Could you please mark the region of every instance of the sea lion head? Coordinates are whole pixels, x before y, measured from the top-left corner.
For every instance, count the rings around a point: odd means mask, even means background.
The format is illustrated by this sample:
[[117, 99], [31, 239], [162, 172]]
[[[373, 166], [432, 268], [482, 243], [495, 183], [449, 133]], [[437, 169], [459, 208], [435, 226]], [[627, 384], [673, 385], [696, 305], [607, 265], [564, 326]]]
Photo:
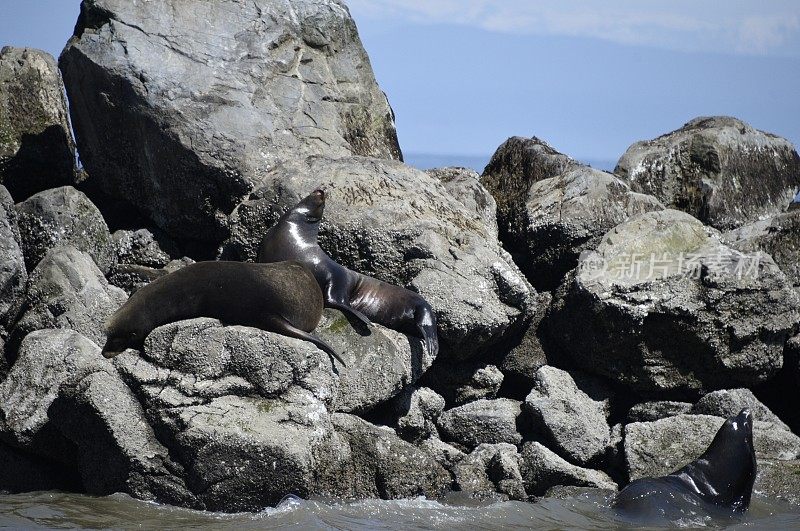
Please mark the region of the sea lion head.
[[319, 223], [323, 216], [325, 205], [325, 193], [323, 189], [318, 188], [298, 203], [289, 213], [288, 220], [291, 221], [315, 225]]
[[753, 438], [753, 419], [750, 410], [745, 407], [738, 415], [728, 418], [718, 431], [710, 445], [700, 457], [685, 467], [674, 473], [692, 484], [704, 498], [718, 505], [725, 506], [737, 512], [744, 512], [749, 505], [757, 469]]
[[142, 350], [146, 336], [152, 328], [144, 320], [141, 316], [129, 315], [124, 306], [107, 320], [105, 328], [107, 340], [102, 350], [103, 357], [112, 358], [129, 348]]

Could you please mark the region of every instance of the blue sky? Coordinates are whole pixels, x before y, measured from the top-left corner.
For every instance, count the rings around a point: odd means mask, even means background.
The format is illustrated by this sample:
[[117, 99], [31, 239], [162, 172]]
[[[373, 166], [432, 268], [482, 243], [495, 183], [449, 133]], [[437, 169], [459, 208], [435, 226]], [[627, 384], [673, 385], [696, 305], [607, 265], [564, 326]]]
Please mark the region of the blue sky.
[[[797, 145], [800, 141], [800, 0], [613, 0], [609, 1], [575, 0], [349, 0], [350, 7], [380, 83], [396, 113], [401, 146], [405, 153], [453, 154], [481, 158], [490, 155], [509, 135], [538, 136], [564, 152], [581, 159], [615, 161], [632, 142], [669, 132], [697, 115], [725, 114], [738, 116], [756, 127], [784, 136]], [[71, 34], [78, 12], [78, 0], [0, 0], [0, 44], [36, 46], [57, 55]]]

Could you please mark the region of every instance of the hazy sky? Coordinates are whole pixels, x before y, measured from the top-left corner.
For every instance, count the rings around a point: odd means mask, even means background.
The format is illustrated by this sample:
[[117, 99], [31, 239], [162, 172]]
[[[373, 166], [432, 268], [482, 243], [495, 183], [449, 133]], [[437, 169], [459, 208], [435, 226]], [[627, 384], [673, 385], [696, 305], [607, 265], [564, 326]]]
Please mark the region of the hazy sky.
[[[800, 0], [583, 0], [538, 1], [530, 0], [352, 0], [348, 2], [380, 83], [396, 112], [401, 146], [406, 153], [487, 155], [511, 135], [540, 136], [558, 149], [578, 158], [616, 160], [632, 142], [669, 132], [697, 115], [727, 114], [739, 117], [757, 127], [786, 137], [797, 145], [800, 141]], [[37, 46], [57, 55], [70, 35], [78, 14], [78, 0], [0, 0], [0, 44]]]

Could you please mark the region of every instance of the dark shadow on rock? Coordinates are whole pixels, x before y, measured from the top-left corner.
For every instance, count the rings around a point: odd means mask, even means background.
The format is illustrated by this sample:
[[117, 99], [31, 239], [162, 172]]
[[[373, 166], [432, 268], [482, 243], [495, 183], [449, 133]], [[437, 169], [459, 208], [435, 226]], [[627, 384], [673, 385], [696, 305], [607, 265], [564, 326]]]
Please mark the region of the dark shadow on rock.
[[14, 156], [8, 159], [0, 159], [0, 179], [17, 203], [41, 191], [61, 186], [74, 184], [76, 179], [73, 154], [70, 150], [71, 140], [60, 125], [51, 125], [39, 134], [24, 134], [20, 139], [20, 148]]

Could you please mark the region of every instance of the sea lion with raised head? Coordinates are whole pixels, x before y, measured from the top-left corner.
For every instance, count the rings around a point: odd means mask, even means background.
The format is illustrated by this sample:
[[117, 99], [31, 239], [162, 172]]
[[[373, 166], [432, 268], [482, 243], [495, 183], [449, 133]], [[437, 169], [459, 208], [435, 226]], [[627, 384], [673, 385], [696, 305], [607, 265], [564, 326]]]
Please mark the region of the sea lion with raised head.
[[438, 339], [435, 315], [427, 301], [417, 293], [399, 286], [393, 285], [348, 269], [331, 259], [318, 245], [318, 235], [325, 204], [325, 192], [319, 189], [314, 191], [281, 217], [275, 225], [267, 231], [259, 246], [258, 261], [264, 263], [288, 260], [297, 260], [311, 270], [323, 292], [325, 306], [337, 309], [352, 316], [367, 325], [374, 322], [413, 336], [422, 337], [429, 352], [435, 356], [438, 352]]
[[311, 342], [344, 365], [339, 355], [326, 343], [310, 333], [319, 324], [323, 309], [322, 293], [315, 279], [305, 267], [296, 262], [284, 262], [268, 264], [217, 261], [195, 263], [156, 279], [132, 294], [126, 303], [109, 318], [106, 324], [107, 340], [102, 351], [105, 357], [110, 358], [129, 348], [141, 350], [148, 334], [157, 327], [175, 321], [200, 317], [216, 318], [226, 325], [240, 325], [258, 328]]
[[738, 415], [727, 419], [718, 431], [710, 445], [700, 457], [669, 475], [656, 478], [641, 478], [630, 483], [614, 499], [612, 506], [627, 517], [649, 520], [660, 519], [677, 520], [698, 515], [711, 515], [715, 516], [743, 513], [749, 506], [757, 469], [753, 440], [753, 420], [749, 409], [743, 409]]

